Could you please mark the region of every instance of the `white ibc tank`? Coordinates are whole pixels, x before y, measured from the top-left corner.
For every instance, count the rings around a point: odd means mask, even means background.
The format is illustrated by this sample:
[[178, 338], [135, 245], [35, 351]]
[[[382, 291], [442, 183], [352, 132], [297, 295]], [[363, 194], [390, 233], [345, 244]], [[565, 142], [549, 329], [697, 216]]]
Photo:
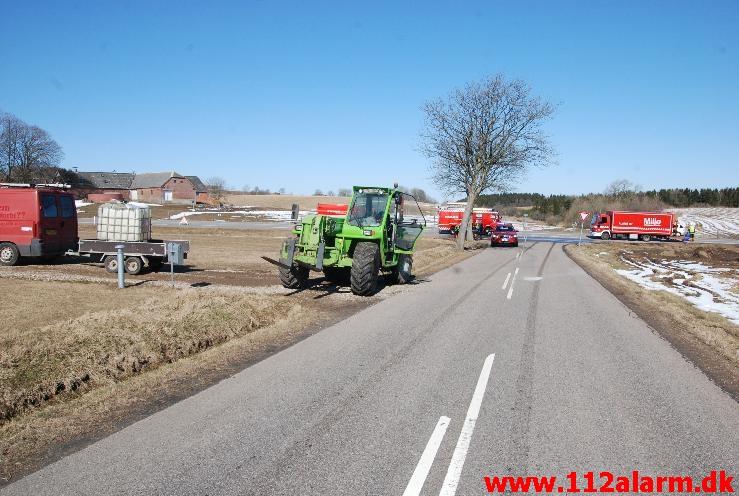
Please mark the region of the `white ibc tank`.
[[151, 212], [149, 207], [144, 205], [127, 203], [112, 202], [101, 205], [98, 209], [97, 224], [97, 239], [111, 241], [146, 241], [151, 239]]

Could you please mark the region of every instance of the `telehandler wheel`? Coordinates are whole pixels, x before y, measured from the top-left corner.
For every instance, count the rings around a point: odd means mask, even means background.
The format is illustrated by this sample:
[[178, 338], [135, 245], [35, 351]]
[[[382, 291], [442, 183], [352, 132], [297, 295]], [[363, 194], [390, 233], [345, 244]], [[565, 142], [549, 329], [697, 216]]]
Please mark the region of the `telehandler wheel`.
[[282, 267], [279, 268], [279, 277], [283, 287], [290, 289], [298, 289], [304, 287], [309, 277], [309, 269], [295, 264], [289, 269]]
[[380, 261], [380, 257], [379, 246], [372, 242], [359, 242], [355, 249], [350, 274], [351, 292], [357, 295], [366, 296], [374, 294], [377, 290], [379, 277]]
[[411, 282], [412, 276], [412, 256], [405, 254], [400, 254], [398, 260], [398, 265], [396, 269], [397, 276], [396, 280], [398, 284], [406, 284]]
[[0, 265], [7, 266], [11, 266], [16, 265], [18, 261], [20, 256], [19, 251], [15, 244], [11, 243], [0, 243]]

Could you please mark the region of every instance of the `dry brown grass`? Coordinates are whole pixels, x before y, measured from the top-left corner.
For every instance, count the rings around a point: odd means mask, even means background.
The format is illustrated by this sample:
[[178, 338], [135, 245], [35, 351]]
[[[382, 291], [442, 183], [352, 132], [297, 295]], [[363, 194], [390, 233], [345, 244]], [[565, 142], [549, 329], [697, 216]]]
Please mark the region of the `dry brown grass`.
[[[51, 283], [18, 281], [19, 289], [7, 295], [7, 304], [0, 309], [0, 319], [13, 324], [0, 333], [0, 422], [66, 393], [119, 381], [129, 376], [196, 353], [215, 345], [272, 324], [282, 316], [295, 309], [288, 300], [274, 296], [229, 294], [199, 289], [138, 288], [134, 291], [119, 292], [106, 286], [76, 283]], [[58, 309], [51, 313], [27, 318], [30, 309], [37, 305], [29, 295], [35, 295], [37, 300], [41, 294], [48, 295], [44, 304]]]

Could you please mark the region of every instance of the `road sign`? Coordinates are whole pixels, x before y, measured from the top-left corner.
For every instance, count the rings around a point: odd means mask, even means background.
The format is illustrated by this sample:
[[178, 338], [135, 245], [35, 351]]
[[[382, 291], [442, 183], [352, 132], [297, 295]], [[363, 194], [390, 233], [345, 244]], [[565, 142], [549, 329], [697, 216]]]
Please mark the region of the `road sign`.
[[584, 211], [580, 211], [579, 214], [581, 218], [582, 221], [586, 220], [589, 215], [589, 212]]

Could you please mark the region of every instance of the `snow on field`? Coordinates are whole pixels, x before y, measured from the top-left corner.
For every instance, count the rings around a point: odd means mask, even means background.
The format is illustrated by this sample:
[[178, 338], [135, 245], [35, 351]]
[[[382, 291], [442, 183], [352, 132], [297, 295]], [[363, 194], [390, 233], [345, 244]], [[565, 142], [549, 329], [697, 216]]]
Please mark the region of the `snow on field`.
[[76, 208], [81, 208], [90, 205], [91, 205], [94, 203], [88, 202], [83, 201], [85, 200], [75, 200], [75, 204]]
[[692, 261], [680, 260], [662, 260], [658, 262], [651, 260], [635, 260], [622, 255], [621, 260], [634, 269], [616, 269], [617, 273], [637, 283], [648, 290], [663, 290], [682, 297], [701, 310], [719, 313], [734, 323], [739, 325], [739, 295], [731, 291], [739, 282], [739, 272], [729, 268], [716, 268]]
[[[201, 211], [186, 211], [171, 215], [168, 219], [175, 220], [196, 215], [209, 214], [227, 214], [232, 218], [238, 216], [245, 217], [245, 220], [249, 220], [249, 217], [260, 217], [270, 221], [290, 221], [292, 217], [291, 211], [273, 210], [227, 210], [210, 209]], [[307, 211], [299, 211], [300, 216], [306, 215], [315, 212]]]
[[734, 237], [739, 236], [739, 208], [728, 208], [718, 207], [716, 208], [690, 208], [672, 209], [677, 216], [682, 224], [692, 223], [696, 223], [698, 232], [708, 236]]

